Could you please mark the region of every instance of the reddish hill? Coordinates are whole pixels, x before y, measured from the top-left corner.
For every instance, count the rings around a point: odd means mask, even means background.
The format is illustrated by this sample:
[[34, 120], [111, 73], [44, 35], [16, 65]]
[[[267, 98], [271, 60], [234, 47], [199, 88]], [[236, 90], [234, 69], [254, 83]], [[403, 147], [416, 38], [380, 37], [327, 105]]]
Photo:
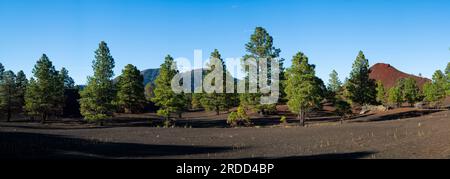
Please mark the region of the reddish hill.
[[370, 78], [376, 80], [380, 80], [383, 84], [386, 89], [388, 89], [396, 85], [396, 82], [400, 79], [409, 77], [414, 79], [417, 83], [420, 88], [422, 88], [424, 84], [430, 81], [429, 79], [420, 77], [414, 75], [408, 74], [398, 70], [392, 66], [388, 64], [381, 63], [377, 63], [370, 68], [371, 72], [370, 74]]

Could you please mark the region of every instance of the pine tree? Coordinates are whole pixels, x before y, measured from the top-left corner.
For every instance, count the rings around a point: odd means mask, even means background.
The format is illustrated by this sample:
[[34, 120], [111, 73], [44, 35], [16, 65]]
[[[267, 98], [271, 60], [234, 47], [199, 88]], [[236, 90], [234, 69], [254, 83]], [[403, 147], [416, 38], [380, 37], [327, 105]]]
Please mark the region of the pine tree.
[[69, 73], [67, 69], [66, 68], [62, 68], [60, 72], [59, 72], [61, 80], [63, 81], [64, 87], [66, 89], [71, 89], [75, 88], [75, 83], [73, 79], [69, 76]]
[[62, 110], [60, 115], [68, 115], [64, 113], [73, 114], [78, 112], [73, 112], [76, 111], [72, 109], [76, 108], [79, 108], [79, 103], [75, 101], [76, 106], [70, 105], [74, 103], [74, 100], [79, 100], [73, 95], [71, 95], [71, 93], [75, 93], [79, 94], [79, 90], [75, 87], [75, 83], [72, 77], [69, 76], [69, 73], [67, 69], [63, 67], [58, 73], [59, 77], [59, 81], [58, 85], [64, 90], [60, 91], [59, 95], [61, 95], [63, 100], [61, 103], [63, 105], [59, 106], [63, 109]]
[[431, 105], [436, 107], [440, 106], [446, 95], [445, 89], [446, 81], [445, 77], [446, 78], [442, 72], [442, 71], [439, 70], [434, 73], [432, 82], [428, 83], [425, 84], [423, 88], [424, 98], [425, 101], [430, 103]]
[[433, 75], [432, 80], [433, 78], [433, 82], [436, 86], [436, 88], [438, 96], [439, 99], [442, 100], [445, 98], [448, 84], [449, 82], [447, 79], [446, 75], [440, 70], [437, 70]]
[[3, 67], [2, 63], [0, 63], [0, 82], [2, 80], [2, 76], [5, 70], [4, 65]]
[[376, 84], [377, 85], [376, 90], [377, 94], [376, 95], [376, 101], [381, 104], [386, 104], [386, 93], [385, 88], [383, 84], [379, 79]]
[[[29, 82], [29, 83], [25, 92], [25, 97], [24, 95], [25, 103], [24, 108], [27, 114], [28, 115], [33, 119], [38, 116], [40, 115], [40, 111], [41, 107], [40, 106], [42, 98], [40, 95], [41, 92], [40, 91], [37, 81], [32, 77]], [[45, 120], [41, 120], [42, 122]]]
[[[227, 97], [232, 97], [229, 95], [227, 95], [226, 90], [227, 85], [226, 82], [227, 73], [225, 64], [218, 50], [216, 48], [211, 54], [211, 60], [208, 64], [208, 70], [207, 70], [205, 75], [208, 75], [212, 73], [216, 68], [214, 65], [212, 60], [215, 59], [219, 60], [222, 66], [223, 72], [222, 76], [223, 82], [222, 84], [217, 84], [218, 85], [222, 85], [222, 91], [218, 92], [215, 91], [211, 93], [207, 93], [203, 94], [200, 100], [201, 105], [207, 110], [216, 112], [216, 115], [219, 115], [221, 110], [228, 110], [230, 106], [230, 104], [226, 102], [230, 100], [227, 99]], [[215, 79], [211, 82], [215, 83]], [[214, 86], [217, 85], [215, 84], [210, 84]]]
[[415, 105], [413, 104], [420, 100], [420, 90], [415, 80], [411, 78], [406, 78], [401, 85], [400, 88], [402, 92], [402, 96], [404, 101], [408, 102], [410, 105], [411, 106]]
[[122, 71], [122, 75], [119, 77], [117, 85], [118, 85], [117, 94], [117, 102], [120, 108], [124, 109], [125, 113], [134, 113], [142, 111], [145, 104], [145, 98], [143, 81], [143, 77], [140, 72], [134, 65], [128, 64]]
[[27, 113], [33, 116], [41, 116], [41, 122], [45, 122], [49, 116], [54, 115], [58, 115], [62, 113], [62, 110], [64, 101], [63, 96], [64, 90], [58, 73], [52, 63], [44, 53], [43, 55], [37, 62], [33, 70], [34, 78], [36, 79], [30, 80], [30, 84], [26, 91], [25, 98], [25, 109]]
[[340, 91], [342, 87], [342, 83], [339, 79], [338, 74], [334, 69], [330, 75], [329, 83], [328, 86], [328, 90], [331, 92], [335, 93], [335, 94], [339, 92]]
[[447, 96], [450, 96], [450, 63], [449, 61], [445, 70], [446, 75], [447, 79], [446, 87], [447, 91]]
[[348, 83], [347, 89], [349, 93], [349, 99], [353, 102], [361, 105], [370, 104], [376, 101], [376, 89], [374, 80], [370, 79], [369, 76], [370, 71], [369, 66], [369, 61], [365, 57], [362, 51], [360, 51], [353, 65], [352, 69]]
[[[259, 73], [261, 69], [258, 62], [262, 59], [267, 59], [268, 73], [268, 79], [271, 79], [271, 62], [279, 57], [281, 50], [274, 47], [273, 44], [273, 38], [264, 28], [260, 27], [256, 27], [254, 33], [251, 35], [250, 40], [246, 45], [246, 49], [249, 54], [244, 56], [244, 60], [251, 58], [257, 59], [256, 70], [257, 68], [257, 82], [258, 84], [264, 79], [259, 79]], [[241, 94], [240, 101], [241, 99], [241, 105], [246, 106], [252, 107], [261, 113], [265, 113], [265, 110], [272, 111], [277, 107], [274, 105], [260, 105], [261, 94], [262, 95], [259, 91], [259, 84], [256, 93], [247, 93]], [[283, 61], [282, 59], [277, 61], [280, 65], [280, 76], [284, 74], [282, 65]], [[246, 79], [246, 86], [248, 86], [249, 75], [247, 72]], [[283, 91], [284, 84], [285, 83], [281, 82], [280, 91]], [[269, 85], [273, 81], [269, 80]], [[279, 79], [283, 81], [283, 78]]]
[[112, 102], [115, 97], [115, 93], [112, 78], [114, 75], [113, 69], [115, 65], [114, 60], [106, 43], [102, 41], [99, 45], [99, 48], [95, 52], [95, 59], [92, 66], [94, 71], [94, 76], [88, 78], [88, 83], [86, 87], [80, 93], [81, 98], [80, 101], [80, 110], [85, 119], [89, 121], [99, 121], [102, 126], [103, 124], [103, 120], [112, 117], [114, 107]]
[[17, 92], [16, 79], [16, 78], [15, 74], [11, 71], [6, 71], [2, 73], [2, 79], [0, 82], [0, 111], [4, 111], [6, 113], [7, 121], [8, 123], [12, 117], [12, 113], [18, 109], [19, 105], [18, 106], [19, 100]]
[[335, 102], [335, 106], [336, 110], [333, 112], [340, 117], [341, 123], [347, 118], [352, 115], [352, 109], [350, 104], [346, 101], [340, 99]]
[[321, 86], [318, 82], [317, 78], [315, 75], [315, 66], [308, 63], [308, 59], [303, 53], [299, 52], [293, 57], [292, 64], [291, 68], [287, 69], [286, 78], [287, 81], [285, 91], [286, 89], [287, 98], [289, 99], [288, 103], [289, 110], [297, 114], [297, 119], [299, 119], [302, 125], [305, 126], [305, 119], [308, 112], [315, 107], [317, 107], [323, 97], [321, 94], [322, 92]]
[[399, 87], [395, 86], [396, 87], [393, 87], [389, 90], [388, 95], [388, 99], [389, 103], [397, 107], [401, 107], [400, 106], [403, 101], [401, 90]]
[[177, 113], [180, 115], [186, 107], [186, 99], [184, 94], [176, 94], [171, 88], [171, 81], [175, 76], [175, 75], [179, 73], [177, 69], [171, 69], [172, 65], [175, 65], [174, 59], [169, 55], [165, 58], [165, 62], [161, 65], [159, 74], [155, 81], [155, 87], [154, 92], [155, 96], [150, 100], [160, 107], [157, 114], [164, 117], [166, 121], [170, 120], [171, 113]]
[[16, 82], [17, 90], [17, 94], [19, 101], [18, 105], [20, 106], [20, 111], [22, 111], [22, 108], [25, 104], [25, 95], [26, 89], [28, 85], [28, 80], [24, 72], [23, 71], [19, 71], [17, 74]]

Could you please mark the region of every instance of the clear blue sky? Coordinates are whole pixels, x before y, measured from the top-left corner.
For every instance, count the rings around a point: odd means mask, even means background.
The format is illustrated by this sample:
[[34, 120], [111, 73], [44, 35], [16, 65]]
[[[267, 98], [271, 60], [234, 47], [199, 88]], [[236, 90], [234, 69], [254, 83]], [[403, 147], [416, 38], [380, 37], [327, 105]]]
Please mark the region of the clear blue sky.
[[244, 46], [256, 26], [265, 27], [274, 38], [275, 46], [282, 50], [281, 57], [286, 58], [286, 65], [290, 65], [292, 56], [298, 51], [302, 51], [310, 57], [310, 62], [316, 64], [317, 75], [327, 82], [330, 71], [336, 69], [342, 80], [347, 76], [358, 51], [363, 50], [372, 65], [377, 62], [389, 63], [403, 71], [430, 77], [435, 70], [444, 68], [450, 60], [450, 1], [446, 0], [297, 0], [293, 1], [273, 0], [231, 0], [227, 1], [211, 0], [198, 0], [192, 1], [180, 0], [0, 0], [0, 61], [6, 68], [15, 71], [24, 70], [29, 77], [34, 64], [43, 53], [47, 54], [57, 68], [66, 67], [78, 85], [85, 83], [87, 76], [92, 74], [91, 63], [94, 58], [94, 51], [102, 40], [107, 42], [116, 61], [116, 76], [127, 63], [135, 64], [139, 69], [157, 68], [163, 61], [165, 55], [170, 54], [175, 57], [187, 57], [193, 59], [193, 49], [203, 49], [205, 59], [214, 48], [219, 49], [223, 57], [239, 57], [245, 54]]

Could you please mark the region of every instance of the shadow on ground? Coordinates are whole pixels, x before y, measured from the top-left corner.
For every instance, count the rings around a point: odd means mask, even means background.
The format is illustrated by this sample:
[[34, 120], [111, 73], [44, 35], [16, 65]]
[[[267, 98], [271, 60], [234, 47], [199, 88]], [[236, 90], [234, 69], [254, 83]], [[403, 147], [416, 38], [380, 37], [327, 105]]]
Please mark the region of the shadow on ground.
[[215, 147], [193, 146], [165, 145], [151, 145], [143, 144], [123, 143], [103, 142], [95, 140], [90, 140], [66, 137], [66, 136], [44, 134], [9, 132], [0, 132], [0, 158], [13, 159], [65, 159], [69, 158], [80, 159], [113, 158], [132, 158], [149, 157], [168, 156], [187, 155], [225, 152], [233, 149], [229, 147]]
[[377, 152], [373, 152], [365, 151], [364, 152], [360, 152], [344, 153], [324, 154], [315, 155], [303, 156], [293, 156], [277, 158], [255, 158], [258, 159], [271, 159], [290, 160], [303, 160], [322, 159], [326, 160], [329, 159], [361, 159], [367, 157], [376, 153]]
[[393, 114], [379, 116], [375, 115], [367, 117], [362, 119], [358, 119], [352, 122], [373, 122], [384, 121], [395, 120], [411, 118], [424, 116], [427, 115], [443, 111], [441, 110], [416, 110], [412, 111], [404, 112]]

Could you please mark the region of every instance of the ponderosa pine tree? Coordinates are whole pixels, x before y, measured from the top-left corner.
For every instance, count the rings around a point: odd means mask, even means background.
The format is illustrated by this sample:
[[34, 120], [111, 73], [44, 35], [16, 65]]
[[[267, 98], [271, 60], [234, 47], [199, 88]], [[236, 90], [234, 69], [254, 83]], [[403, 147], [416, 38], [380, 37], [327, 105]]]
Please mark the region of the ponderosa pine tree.
[[62, 109], [64, 105], [64, 89], [58, 73], [52, 63], [44, 53], [41, 58], [37, 62], [33, 70], [34, 77], [30, 82], [29, 86], [27, 88], [25, 96], [25, 109], [29, 115], [33, 117], [37, 116], [41, 116], [41, 122], [45, 122], [49, 116], [54, 115], [58, 115], [62, 113]]
[[66, 68], [62, 68], [60, 72], [59, 72], [61, 80], [63, 81], [64, 87], [66, 89], [71, 89], [75, 88], [75, 83], [73, 79], [73, 78], [70, 77], [69, 74], [68, 70]]
[[348, 98], [354, 103], [362, 105], [374, 103], [376, 100], [376, 92], [375, 81], [369, 78], [370, 69], [369, 68], [369, 62], [362, 51], [360, 51], [353, 65], [347, 87], [349, 94]]
[[445, 71], [448, 77], [449, 76], [450, 78], [450, 62], [448, 62], [447, 66]]
[[[201, 106], [202, 106], [207, 110], [216, 112], [216, 115], [219, 115], [221, 110], [228, 110], [230, 106], [229, 99], [226, 97], [230, 97], [232, 96], [226, 93], [226, 89], [227, 85], [226, 80], [227, 77], [231, 77], [231, 75], [227, 76], [226, 66], [218, 50], [216, 48], [211, 54], [211, 61], [207, 64], [208, 68], [206, 71], [205, 75], [208, 75], [212, 73], [216, 68], [213, 59], [219, 60], [222, 66], [223, 71], [222, 75], [223, 83], [221, 84], [217, 84], [218, 85], [222, 85], [222, 91], [218, 92], [214, 91], [211, 93], [204, 93], [200, 99]], [[216, 84], [211, 84], [214, 88]], [[215, 83], [215, 80], [212, 80], [212, 83]], [[195, 101], [197, 97], [198, 96], [194, 96]]]
[[439, 107], [442, 101], [445, 98], [446, 94], [445, 89], [446, 81], [445, 77], [446, 78], [440, 70], [438, 70], [434, 73], [432, 82], [426, 83], [423, 88], [424, 98], [426, 102], [430, 103], [430, 105], [435, 107]]
[[2, 78], [2, 76], [5, 70], [3, 65], [2, 64], [1, 62], [0, 64], [0, 81]]
[[[70, 94], [73, 93], [78, 93], [79, 95], [79, 91], [80, 90], [75, 87], [75, 83], [72, 77], [69, 76], [69, 71], [65, 68], [63, 67], [59, 72], [60, 83], [58, 84], [64, 88], [62, 96], [64, 97], [62, 102], [63, 106], [62, 107], [63, 109], [60, 115], [67, 115], [66, 113], [70, 114], [77, 113], [75, 109], [73, 108], [77, 108], [79, 104], [80, 103], [74, 101], [79, 99], [73, 95]], [[72, 104], [76, 104], [75, 106]]]
[[[269, 79], [268, 83], [269, 85], [272, 83], [271, 78], [271, 62], [276, 59], [280, 65], [280, 74], [284, 74], [282, 64], [282, 59], [277, 59], [281, 51], [273, 46], [273, 39], [265, 29], [261, 27], [256, 27], [254, 33], [251, 35], [250, 40], [246, 45], [246, 49], [249, 54], [244, 56], [244, 60], [252, 58], [256, 60], [257, 63], [255, 68], [257, 69], [257, 84], [261, 83], [261, 80], [266, 80], [264, 79], [259, 79], [259, 72], [261, 71], [261, 67], [259, 67], [259, 60], [267, 59], [268, 79]], [[257, 112], [263, 113], [267, 110], [268, 111], [273, 111], [276, 107], [276, 105], [260, 105], [261, 94], [259, 89], [259, 85], [257, 85], [257, 93], [250, 93], [246, 92], [240, 96], [241, 105], [251, 107], [257, 110]], [[246, 78], [246, 85], [248, 87], [249, 75], [247, 70], [245, 80]], [[280, 84], [280, 91], [283, 91], [284, 83]]]
[[10, 71], [6, 71], [2, 73], [2, 79], [0, 82], [0, 111], [5, 113], [6, 114], [7, 122], [9, 122], [12, 116], [12, 113], [18, 109], [19, 105], [19, 100], [17, 92], [16, 79], [14, 72]]
[[445, 70], [446, 75], [447, 79], [447, 83], [446, 87], [447, 91], [447, 96], [450, 96], [450, 63], [449, 61]]
[[287, 81], [285, 91], [286, 89], [287, 98], [289, 99], [288, 104], [290, 111], [297, 114], [297, 118], [301, 123], [304, 127], [307, 113], [312, 109], [318, 106], [323, 98], [321, 86], [318, 82], [317, 78], [315, 75], [315, 65], [309, 64], [308, 59], [303, 53], [299, 52], [293, 58], [291, 67], [287, 69], [286, 76]]
[[18, 105], [20, 106], [19, 108], [21, 112], [22, 110], [22, 108], [25, 104], [25, 95], [26, 89], [28, 85], [28, 80], [24, 72], [23, 71], [19, 71], [17, 74], [16, 79], [16, 85], [17, 89], [16, 91], [19, 101]]
[[436, 85], [437, 95], [438, 93], [438, 98], [442, 100], [445, 98], [448, 84], [450, 82], [447, 80], [447, 76], [440, 70], [437, 70], [433, 75], [432, 79], [434, 84]]
[[342, 88], [342, 83], [339, 78], [338, 75], [338, 73], [334, 70], [333, 70], [330, 75], [330, 77], [328, 85], [328, 91], [329, 91], [335, 94], [339, 92]]
[[180, 115], [186, 107], [186, 98], [184, 94], [177, 94], [172, 90], [171, 86], [171, 82], [174, 77], [180, 72], [176, 69], [172, 69], [172, 65], [176, 65], [174, 59], [169, 55], [165, 57], [165, 62], [161, 65], [159, 74], [155, 81], [154, 97], [150, 100], [161, 108], [157, 111], [157, 114], [165, 118], [166, 122], [170, 121], [171, 113], [177, 113]]
[[121, 109], [123, 109], [125, 113], [134, 113], [142, 111], [145, 104], [145, 98], [143, 81], [143, 77], [140, 72], [135, 66], [129, 64], [126, 65], [118, 79], [117, 88], [117, 103]]
[[400, 107], [403, 101], [403, 97], [402, 96], [401, 89], [397, 86], [395, 86], [390, 89], [389, 88], [388, 96], [388, 100], [390, 104], [396, 107]]
[[376, 95], [376, 101], [380, 104], [384, 104], [382, 105], [386, 104], [386, 92], [385, 88], [383, 84], [379, 79], [376, 84], [377, 85], [376, 90], [377, 94]]
[[418, 101], [420, 100], [420, 90], [415, 80], [411, 78], [408, 78], [404, 79], [400, 87], [402, 94], [403, 100], [407, 102], [412, 106]]
[[[33, 77], [31, 77], [28, 84], [27, 89], [26, 89], [24, 98], [25, 102], [24, 109], [27, 115], [30, 116], [30, 117], [32, 121], [41, 114], [39, 112], [40, 107], [40, 103], [41, 97], [39, 96], [40, 90], [38, 85], [36, 81]], [[42, 122], [44, 121], [42, 120], [41, 120]]]
[[80, 110], [85, 119], [89, 121], [100, 122], [101, 126], [104, 120], [113, 116], [114, 108], [113, 101], [115, 97], [115, 92], [113, 83], [112, 78], [114, 75], [113, 69], [115, 65], [114, 58], [111, 56], [110, 51], [106, 43], [102, 41], [99, 45], [99, 48], [95, 52], [95, 59], [92, 66], [94, 73], [93, 77], [88, 77], [88, 83], [86, 87], [80, 92], [81, 99], [80, 100]]

